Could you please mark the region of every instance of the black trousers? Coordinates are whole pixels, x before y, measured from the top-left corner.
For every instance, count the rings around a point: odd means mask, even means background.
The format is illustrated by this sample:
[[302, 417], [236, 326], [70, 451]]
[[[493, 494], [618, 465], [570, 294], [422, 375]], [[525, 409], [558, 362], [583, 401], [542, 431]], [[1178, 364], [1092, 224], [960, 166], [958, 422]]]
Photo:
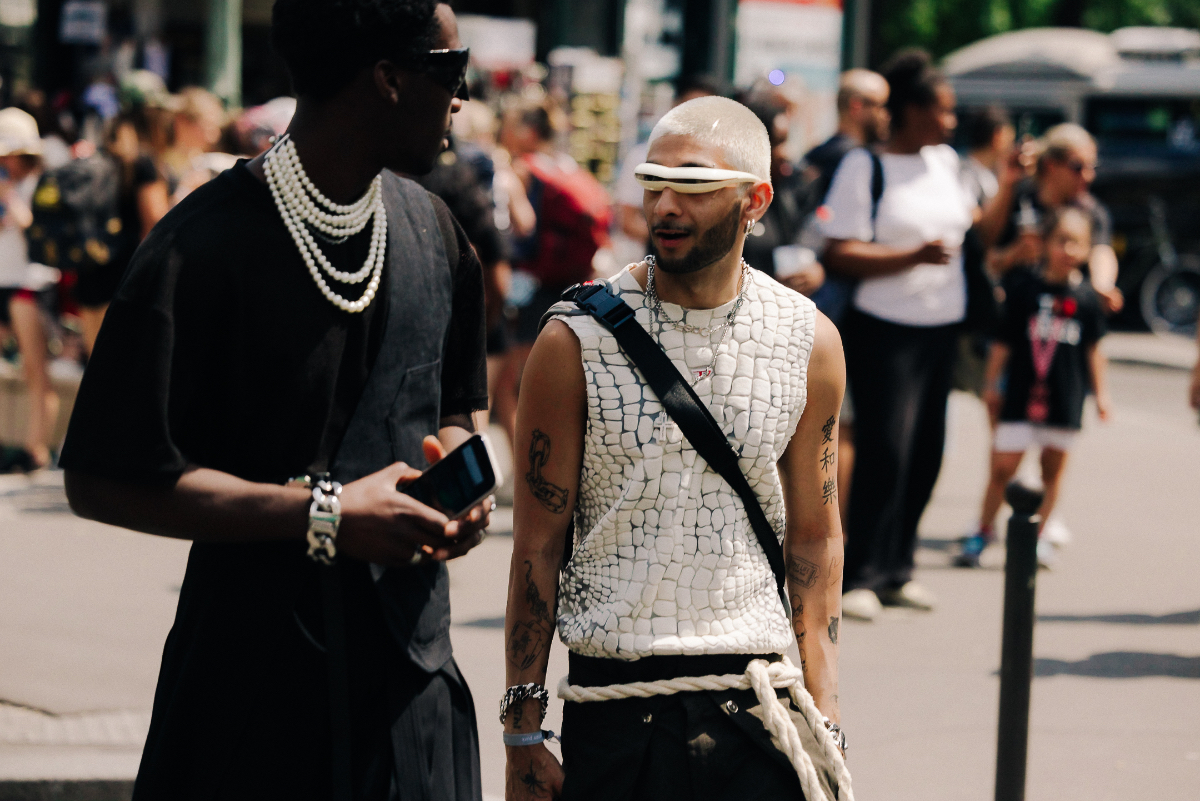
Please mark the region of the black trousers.
[[[804, 797], [794, 768], [773, 742], [762, 721], [762, 710], [753, 690], [690, 692], [667, 696], [565, 704], [563, 726], [564, 801], [799, 801]], [[751, 658], [779, 659], [771, 655], [653, 656], [630, 662], [570, 655], [569, 673], [572, 684], [595, 686], [687, 676], [742, 673]], [[798, 710], [790, 711], [810, 755], [816, 742]], [[827, 796], [836, 798], [824, 765], [816, 763]]]
[[849, 385], [855, 408], [854, 435], [856, 452], [848, 519], [843, 591], [866, 588], [878, 591], [901, 586], [912, 578], [918, 524], [927, 505], [940, 470], [944, 446], [946, 408], [960, 326], [917, 327], [894, 324], [851, 309], [842, 326]]

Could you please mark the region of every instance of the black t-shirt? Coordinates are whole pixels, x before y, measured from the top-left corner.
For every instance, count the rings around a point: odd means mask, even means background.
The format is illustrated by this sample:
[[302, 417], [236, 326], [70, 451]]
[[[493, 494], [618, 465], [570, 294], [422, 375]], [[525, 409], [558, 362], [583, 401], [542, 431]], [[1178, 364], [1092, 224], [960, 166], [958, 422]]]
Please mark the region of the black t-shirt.
[[815, 190], [818, 201], [823, 201], [832, 181], [833, 175], [844, 156], [850, 151], [861, 145], [844, 133], [836, 133], [827, 140], [809, 151], [804, 157], [804, 162], [817, 170], [819, 174]]
[[[388, 278], [394, 263], [391, 253], [374, 301], [361, 313], [344, 313], [322, 296], [284, 225], [267, 186], [251, 174], [243, 162], [191, 194], [159, 223], [136, 254], [112, 304], [83, 379], [61, 459], [64, 468], [129, 480], [173, 480], [189, 463], [221, 470], [252, 481], [280, 483], [330, 457], [337, 448], [378, 353], [387, 312]], [[441, 416], [465, 413], [486, 407], [486, 360], [484, 344], [482, 272], [477, 257], [443, 202], [431, 195], [454, 276], [453, 313], [443, 356]], [[342, 269], [356, 269], [366, 260], [370, 227], [340, 245], [318, 240], [329, 261]], [[350, 286], [330, 280], [331, 287], [343, 297], [358, 298], [366, 284]]]
[[[1025, 179], [1016, 187], [1008, 220], [997, 243], [997, 247], [1004, 247], [1015, 241], [1024, 225], [1041, 226], [1050, 210], [1039, 198], [1037, 182], [1032, 179]], [[1091, 194], [1086, 194], [1069, 202], [1067, 205], [1080, 209], [1091, 219], [1092, 227], [1091, 237], [1093, 245], [1110, 245], [1112, 240], [1112, 230], [1111, 217], [1106, 207]]]
[[485, 184], [475, 166], [467, 158], [460, 156], [456, 147], [442, 152], [433, 170], [426, 175], [415, 178], [422, 186], [445, 202], [455, 218], [462, 226], [469, 240], [484, 263], [490, 265], [508, 258], [507, 245], [494, 222], [490, 184]]
[[[1010, 348], [1006, 387], [999, 419], [1010, 422], [1025, 421], [1076, 429], [1081, 427], [1084, 400], [1091, 383], [1086, 351], [1105, 334], [1105, 319], [1098, 297], [1088, 282], [1081, 280], [1063, 285], [1050, 285], [1041, 276], [1019, 267], [1007, 275], [1004, 281], [1006, 296], [1005, 312], [998, 339]], [[1031, 415], [1031, 397], [1035, 406], [1044, 405], [1046, 418], [1039, 420], [1036, 411]], [[1045, 373], [1039, 381], [1035, 362], [1044, 365]]]
[[797, 171], [774, 182], [774, 199], [759, 222], [746, 238], [742, 255], [750, 266], [774, 277], [774, 251], [776, 247], [796, 244], [805, 220], [805, 204], [810, 185], [805, 183], [801, 174]]

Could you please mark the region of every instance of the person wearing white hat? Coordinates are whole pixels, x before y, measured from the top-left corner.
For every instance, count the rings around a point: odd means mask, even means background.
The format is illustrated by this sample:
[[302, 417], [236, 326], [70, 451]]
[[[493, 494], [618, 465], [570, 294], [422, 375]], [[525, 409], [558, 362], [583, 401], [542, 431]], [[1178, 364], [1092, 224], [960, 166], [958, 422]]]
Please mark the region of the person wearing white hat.
[[47, 466], [51, 462], [48, 441], [58, 408], [58, 398], [49, 386], [46, 335], [43, 321], [40, 288], [31, 284], [25, 233], [32, 221], [31, 201], [41, 169], [43, 146], [35, 119], [25, 111], [12, 107], [0, 110], [0, 323], [10, 327], [17, 341], [29, 398], [29, 415], [23, 452], [9, 466], [29, 470]]

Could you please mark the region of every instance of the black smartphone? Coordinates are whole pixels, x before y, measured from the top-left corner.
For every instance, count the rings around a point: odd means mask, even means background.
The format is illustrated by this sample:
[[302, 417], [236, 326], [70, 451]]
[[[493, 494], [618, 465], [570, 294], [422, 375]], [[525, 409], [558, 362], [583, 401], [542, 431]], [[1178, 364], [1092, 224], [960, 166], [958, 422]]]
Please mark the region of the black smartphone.
[[420, 477], [405, 485], [398, 485], [397, 490], [441, 511], [452, 519], [460, 517], [495, 490], [499, 473], [495, 456], [485, 435], [475, 433], [465, 442], [422, 473]]

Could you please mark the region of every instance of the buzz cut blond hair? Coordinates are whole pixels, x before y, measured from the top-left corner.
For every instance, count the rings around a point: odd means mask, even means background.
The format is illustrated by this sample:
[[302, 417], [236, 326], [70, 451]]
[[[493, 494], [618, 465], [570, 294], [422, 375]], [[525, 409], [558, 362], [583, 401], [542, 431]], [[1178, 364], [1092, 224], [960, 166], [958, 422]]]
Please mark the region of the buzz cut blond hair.
[[725, 159], [733, 169], [757, 175], [763, 182], [771, 184], [771, 145], [767, 129], [755, 113], [741, 103], [719, 96], [708, 96], [690, 100], [675, 107], [660, 119], [651, 132], [649, 139], [650, 144], [662, 136], [671, 135], [688, 136], [702, 144], [718, 148], [725, 154]]

